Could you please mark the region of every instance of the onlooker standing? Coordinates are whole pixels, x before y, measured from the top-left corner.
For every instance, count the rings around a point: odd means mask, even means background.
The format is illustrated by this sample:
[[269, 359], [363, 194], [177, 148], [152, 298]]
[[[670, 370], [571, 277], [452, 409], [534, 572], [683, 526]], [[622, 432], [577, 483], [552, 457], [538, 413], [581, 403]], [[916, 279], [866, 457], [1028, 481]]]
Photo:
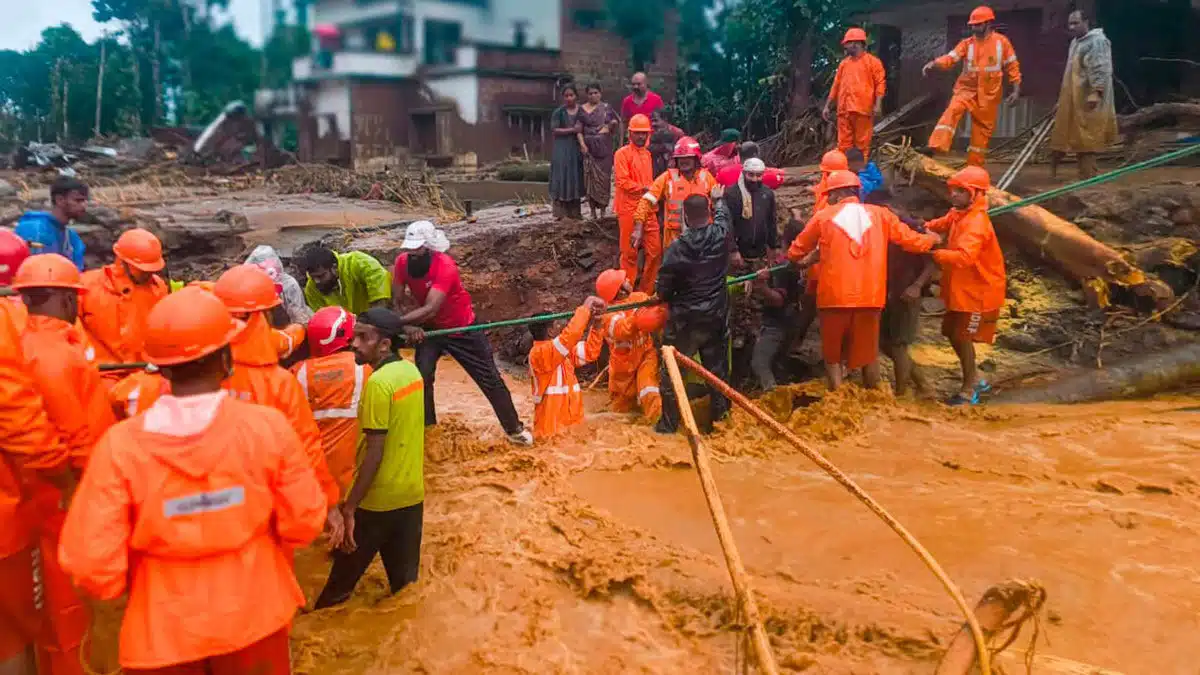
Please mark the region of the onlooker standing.
[[387, 308], [373, 308], [357, 316], [352, 341], [356, 362], [374, 368], [364, 389], [358, 411], [359, 430], [359, 454], [352, 487], [340, 506], [346, 525], [346, 535], [335, 555], [328, 580], [314, 605], [315, 610], [346, 602], [378, 552], [381, 558], [392, 594], [418, 579], [423, 525], [424, 475], [424, 422], [423, 381], [416, 366], [398, 356], [404, 325], [398, 314]]
[[634, 115], [641, 114], [653, 118], [654, 113], [663, 108], [665, 104], [662, 98], [654, 92], [649, 90], [647, 84], [647, 75], [643, 72], [635, 72], [631, 78], [630, 83], [631, 93], [623, 99], [621, 107], [621, 118], [626, 124]]
[[86, 216], [89, 191], [88, 186], [77, 179], [59, 176], [50, 187], [51, 212], [32, 211], [24, 213], [16, 224], [15, 233], [29, 245], [32, 255], [53, 253], [61, 255], [72, 261], [79, 270], [83, 272], [85, 246], [76, 232], [68, 227], [69, 223]]
[[847, 55], [839, 64], [829, 97], [824, 107], [823, 116], [828, 121], [831, 116], [831, 108], [836, 105], [838, 149], [845, 151], [852, 147], [860, 150], [864, 156], [869, 156], [875, 116], [881, 115], [883, 99], [886, 91], [886, 78], [883, 64], [877, 57], [867, 52], [867, 35], [862, 28], [851, 28], [846, 33], [842, 43]]
[[614, 134], [619, 127], [619, 122], [612, 108], [602, 100], [602, 90], [598, 84], [591, 84], [586, 87], [587, 100], [582, 106], [578, 118], [582, 124], [582, 130], [578, 137], [583, 158], [584, 182], [593, 221], [598, 219], [607, 208], [611, 197], [614, 145]]
[[731, 270], [737, 271], [749, 264], [760, 262], [774, 264], [778, 256], [779, 241], [776, 220], [777, 201], [774, 191], [763, 183], [763, 179], [766, 168], [761, 159], [753, 158], [745, 161], [742, 174], [732, 188], [725, 191], [723, 199], [718, 202], [718, 219], [728, 219], [735, 245], [731, 255]]
[[1061, 87], [1057, 112], [1050, 143], [1052, 151], [1051, 164], [1052, 175], [1056, 174], [1058, 163], [1066, 152], [1077, 152], [1080, 178], [1090, 178], [1098, 173], [1095, 155], [1116, 141], [1118, 134], [1113, 87], [1113, 68], [1110, 42], [1101, 28], [1092, 29], [1087, 15], [1080, 9], [1069, 14], [1068, 29], [1073, 36]]
[[577, 88], [572, 84], [567, 84], [562, 91], [563, 104], [552, 113], [552, 127], [554, 139], [549, 189], [555, 216], [561, 218], [581, 219], [581, 199], [584, 193], [583, 168], [582, 157], [578, 137], [582, 130], [582, 124], [578, 118], [579, 110]]

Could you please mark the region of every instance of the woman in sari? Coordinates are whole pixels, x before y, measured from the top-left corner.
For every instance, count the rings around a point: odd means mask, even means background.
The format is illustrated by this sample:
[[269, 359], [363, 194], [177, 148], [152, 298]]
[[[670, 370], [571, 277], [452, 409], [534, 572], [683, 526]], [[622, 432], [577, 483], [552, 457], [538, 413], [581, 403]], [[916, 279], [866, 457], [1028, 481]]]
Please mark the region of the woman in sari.
[[614, 149], [614, 135], [619, 125], [618, 117], [609, 105], [602, 100], [602, 92], [599, 85], [592, 84], [587, 87], [587, 100], [581, 107], [579, 119], [582, 124], [582, 130], [578, 137], [584, 165], [584, 182], [593, 220], [599, 219], [608, 206], [611, 196]]
[[581, 219], [581, 199], [584, 193], [583, 169], [579, 138], [583, 128], [579, 118], [579, 109], [576, 85], [568, 84], [562, 90], [563, 105], [552, 113], [552, 128], [554, 141], [552, 154], [549, 190], [556, 218]]

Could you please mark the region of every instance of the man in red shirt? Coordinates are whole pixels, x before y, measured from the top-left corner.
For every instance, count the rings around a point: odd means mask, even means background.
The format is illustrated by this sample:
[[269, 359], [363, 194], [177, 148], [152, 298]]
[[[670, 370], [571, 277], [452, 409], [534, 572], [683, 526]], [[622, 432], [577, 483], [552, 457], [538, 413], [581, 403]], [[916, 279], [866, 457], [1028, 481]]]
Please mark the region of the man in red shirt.
[[[416, 342], [415, 362], [424, 381], [425, 425], [437, 424], [433, 387], [438, 359], [446, 352], [460, 364], [489, 400], [510, 442], [519, 445], [533, 445], [533, 436], [524, 427], [515, 409], [509, 390], [498, 372], [487, 337], [480, 331], [443, 336], [426, 339], [422, 329], [445, 329], [466, 327], [474, 323], [476, 318], [471, 298], [463, 286], [456, 262], [445, 253], [449, 244], [444, 234], [428, 221], [417, 221], [408, 226], [402, 247], [408, 251], [397, 257], [393, 270], [393, 294], [396, 310], [402, 313], [402, 322], [406, 327], [422, 327], [405, 330], [410, 341]], [[407, 288], [418, 307], [405, 313], [401, 305]]]
[[664, 101], [659, 95], [648, 89], [646, 74], [642, 72], [637, 72], [631, 78], [630, 84], [632, 92], [624, 98], [621, 108], [621, 116], [623, 123], [627, 125], [634, 115], [641, 114], [652, 117], [653, 113], [665, 106]]

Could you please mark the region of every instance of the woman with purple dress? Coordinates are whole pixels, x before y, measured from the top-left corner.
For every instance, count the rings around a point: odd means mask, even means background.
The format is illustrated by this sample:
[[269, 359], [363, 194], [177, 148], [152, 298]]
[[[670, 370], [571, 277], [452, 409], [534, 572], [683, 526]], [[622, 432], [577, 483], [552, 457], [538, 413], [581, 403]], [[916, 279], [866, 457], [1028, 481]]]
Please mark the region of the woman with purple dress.
[[594, 221], [602, 216], [608, 205], [611, 197], [615, 134], [619, 127], [619, 118], [613, 109], [602, 100], [602, 91], [599, 85], [591, 84], [586, 87], [587, 100], [580, 108], [579, 119], [582, 124], [582, 130], [578, 137], [583, 158], [585, 188]]

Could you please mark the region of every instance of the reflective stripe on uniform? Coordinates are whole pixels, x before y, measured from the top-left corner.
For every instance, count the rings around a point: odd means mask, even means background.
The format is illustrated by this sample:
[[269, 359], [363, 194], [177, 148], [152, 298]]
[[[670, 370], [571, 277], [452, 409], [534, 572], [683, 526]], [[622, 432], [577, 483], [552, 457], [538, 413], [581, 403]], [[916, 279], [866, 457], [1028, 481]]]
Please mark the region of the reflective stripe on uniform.
[[296, 377], [298, 380], [306, 398], [307, 399], [309, 395], [307, 376], [307, 362], [303, 362], [296, 373]]
[[330, 408], [314, 409], [313, 414], [315, 419], [348, 418], [356, 418], [361, 397], [364, 378], [364, 368], [360, 365], [355, 365], [355, 371], [354, 386], [350, 403], [348, 407], [340, 408]]
[[575, 352], [576, 359], [582, 364], [587, 362], [586, 353], [586, 343], [582, 341], [576, 343]]
[[968, 44], [968, 47], [966, 61], [964, 68], [967, 73], [976, 70], [975, 57], [975, 47], [974, 40]]
[[660, 390], [658, 386], [648, 386], [641, 389], [638, 394], [638, 399], [640, 400], [646, 396], [650, 394], [659, 394]]
[[953, 62], [957, 63], [962, 58], [958, 55], [956, 50], [952, 50], [945, 56]]
[[654, 195], [648, 192], [643, 195], [643, 199], [648, 200], [652, 205], [657, 205], [657, 199]]
[[947, 131], [953, 133], [955, 129], [951, 126], [947, 125], [940, 125], [940, 124], [935, 127], [935, 131], [938, 130], [942, 130]]
[[569, 356], [570, 352], [563, 344], [557, 336], [552, 340], [552, 344], [556, 350], [560, 355], [565, 357]]
[[968, 148], [968, 152], [983, 153], [987, 152], [987, 147], [969, 146]]
[[128, 395], [126, 408], [128, 417], [132, 417], [137, 414], [140, 395], [140, 387], [136, 388]]

